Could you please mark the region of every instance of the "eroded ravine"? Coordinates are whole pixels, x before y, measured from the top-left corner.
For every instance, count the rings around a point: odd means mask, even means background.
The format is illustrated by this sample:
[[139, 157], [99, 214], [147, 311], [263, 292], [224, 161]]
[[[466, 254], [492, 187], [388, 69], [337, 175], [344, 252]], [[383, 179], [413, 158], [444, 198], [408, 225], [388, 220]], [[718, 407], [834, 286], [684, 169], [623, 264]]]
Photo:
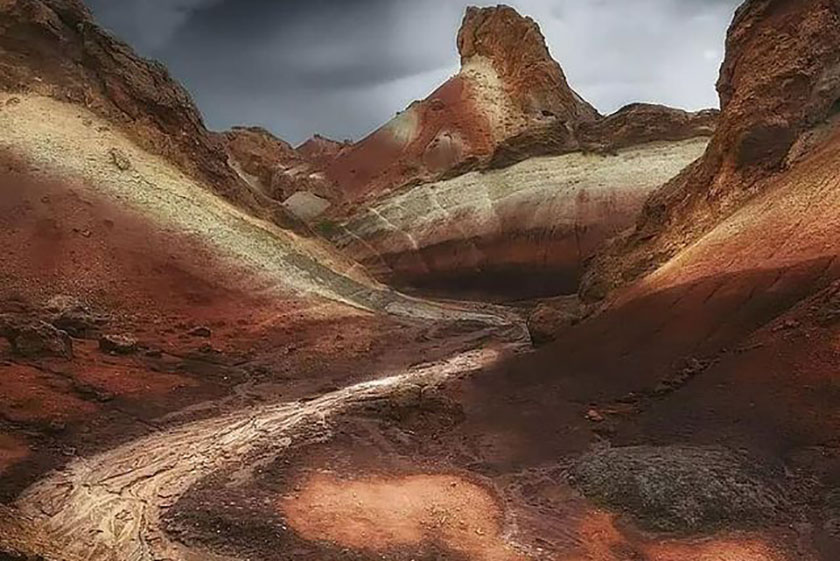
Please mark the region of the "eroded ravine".
[[0, 508], [0, 548], [54, 560], [99, 559], [139, 560], [192, 558], [189, 550], [169, 540], [159, 525], [161, 511], [174, 503], [193, 483], [225, 467], [247, 465], [263, 454], [276, 454], [294, 441], [299, 431], [330, 433], [326, 419], [353, 403], [385, 396], [407, 384], [432, 384], [486, 365], [508, 346], [518, 347], [528, 336], [518, 315], [499, 306], [431, 302], [405, 296], [368, 278], [363, 271], [317, 242], [252, 217], [216, 197], [165, 160], [147, 152], [87, 110], [41, 97], [3, 95], [0, 116], [0, 147], [19, 160], [38, 179], [63, 178], [73, 195], [104, 201], [147, 219], [168, 234], [202, 241], [224, 271], [233, 270], [233, 277], [269, 299], [288, 299], [314, 308], [324, 302], [384, 318], [393, 316], [410, 322], [479, 325], [505, 332], [497, 348], [482, 338], [485, 349], [456, 355], [444, 362], [415, 367], [394, 376], [394, 370], [349, 376], [348, 380], [383, 378], [333, 391], [311, 401], [274, 401], [161, 431], [88, 457], [76, 457], [20, 494], [14, 503]]
[[171, 505], [197, 481], [226, 467], [259, 462], [261, 456], [275, 456], [291, 445], [303, 430], [329, 437], [329, 417], [355, 404], [385, 396], [408, 384], [426, 387], [489, 365], [499, 356], [499, 350], [486, 349], [467, 352], [440, 363], [420, 366], [403, 374], [356, 385], [328, 394], [309, 402], [283, 402], [246, 409], [223, 417], [197, 422], [155, 434], [90, 458], [77, 459], [62, 470], [46, 477], [23, 493], [13, 506], [0, 509], [0, 546], [57, 561], [122, 559], [135, 561], [191, 559], [189, 551], [166, 536], [160, 525], [160, 512]]

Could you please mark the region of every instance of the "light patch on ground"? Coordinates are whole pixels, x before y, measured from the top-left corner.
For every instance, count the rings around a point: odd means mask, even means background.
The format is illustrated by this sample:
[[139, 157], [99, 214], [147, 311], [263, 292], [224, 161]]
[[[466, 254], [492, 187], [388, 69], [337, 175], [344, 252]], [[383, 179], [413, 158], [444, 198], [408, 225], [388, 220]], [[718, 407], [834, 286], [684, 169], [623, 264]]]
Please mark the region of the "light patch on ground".
[[308, 221], [320, 216], [330, 206], [330, 202], [327, 200], [307, 191], [298, 191], [291, 195], [283, 204], [286, 208], [301, 220]]
[[501, 521], [502, 514], [496, 500], [487, 489], [458, 477], [449, 475], [420, 475], [349, 480], [341, 479], [329, 474], [315, 474], [304, 482], [300, 493], [279, 500], [279, 507], [293, 528], [304, 538], [314, 541], [328, 541], [341, 546], [369, 552], [384, 553], [398, 548], [421, 547], [431, 544], [465, 555], [469, 559], [492, 561], [525, 559], [503, 542]]
[[420, 120], [416, 109], [413, 106], [400, 113], [385, 125], [385, 130], [390, 134], [392, 141], [404, 148], [411, 144], [417, 137], [420, 130]]

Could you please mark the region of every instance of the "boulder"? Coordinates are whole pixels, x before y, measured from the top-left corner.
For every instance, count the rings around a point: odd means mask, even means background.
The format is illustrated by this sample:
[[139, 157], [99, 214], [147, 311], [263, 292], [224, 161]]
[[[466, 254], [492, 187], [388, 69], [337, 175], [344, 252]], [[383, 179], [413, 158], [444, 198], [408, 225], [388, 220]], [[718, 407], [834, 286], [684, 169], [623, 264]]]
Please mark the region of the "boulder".
[[569, 482], [586, 496], [601, 505], [630, 514], [646, 528], [662, 531], [699, 531], [721, 527], [729, 529], [760, 521], [772, 520], [787, 509], [789, 502], [780, 486], [774, 482], [781, 472], [777, 466], [766, 466], [754, 459], [721, 447], [655, 446], [635, 446], [604, 449], [587, 454], [577, 460], [570, 471]]
[[50, 323], [59, 329], [65, 331], [73, 337], [82, 338], [101, 327], [107, 321], [104, 317], [93, 314], [89, 308], [78, 299], [70, 296], [59, 295], [50, 299], [45, 306], [45, 310], [50, 316]]
[[136, 339], [129, 335], [103, 335], [99, 341], [99, 347], [101, 351], [111, 354], [128, 355], [137, 352], [138, 348], [138, 343]]
[[67, 333], [46, 322], [34, 319], [18, 318], [9, 316], [0, 317], [0, 334], [8, 340], [14, 353], [25, 358], [59, 357], [68, 359], [73, 357], [72, 341]]
[[579, 322], [583, 316], [583, 308], [579, 300], [575, 297], [562, 297], [541, 302], [529, 315], [527, 319], [527, 326], [533, 343], [538, 346], [553, 341], [565, 330]]

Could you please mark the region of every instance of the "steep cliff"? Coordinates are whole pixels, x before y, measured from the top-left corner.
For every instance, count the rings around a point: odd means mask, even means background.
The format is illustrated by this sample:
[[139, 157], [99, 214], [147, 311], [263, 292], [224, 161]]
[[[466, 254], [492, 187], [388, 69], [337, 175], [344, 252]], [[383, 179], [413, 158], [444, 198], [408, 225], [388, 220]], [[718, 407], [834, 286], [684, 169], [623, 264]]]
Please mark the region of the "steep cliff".
[[738, 11], [727, 36], [727, 53], [718, 84], [722, 110], [717, 130], [704, 157], [656, 192], [647, 202], [634, 231], [617, 241], [594, 263], [583, 292], [588, 298], [600, 298], [615, 288], [652, 271], [709, 232], [748, 201], [769, 189], [801, 166], [801, 162], [832, 139], [840, 94], [840, 10], [837, 3], [829, 0], [803, 1], [749, 0]]
[[500, 142], [536, 124], [555, 120], [569, 126], [597, 119], [599, 113], [570, 88], [558, 63], [551, 58], [538, 25], [505, 5], [491, 8], [471, 8], [467, 10], [457, 41], [461, 59], [461, 70], [426, 99], [413, 104], [376, 132], [341, 153], [327, 169], [327, 176], [338, 185], [346, 201], [355, 202], [412, 183], [427, 182], [463, 165], [488, 159]]

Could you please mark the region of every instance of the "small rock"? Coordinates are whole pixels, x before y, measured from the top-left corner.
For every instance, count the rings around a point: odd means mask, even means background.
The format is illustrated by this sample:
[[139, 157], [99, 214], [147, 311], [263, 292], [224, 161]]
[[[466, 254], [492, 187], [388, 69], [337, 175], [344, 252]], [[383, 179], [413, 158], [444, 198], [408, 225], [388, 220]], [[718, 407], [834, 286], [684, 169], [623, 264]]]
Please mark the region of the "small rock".
[[99, 340], [99, 348], [104, 352], [114, 354], [126, 355], [135, 353], [137, 350], [137, 340], [130, 336], [126, 335], [104, 335]]
[[5, 103], [6, 106], [12, 106], [20, 104], [21, 100], [20, 98], [15, 96], [16, 97], [10, 97]]
[[205, 326], [199, 326], [189, 331], [188, 334], [194, 337], [211, 337], [212, 333], [211, 329]]
[[59, 295], [50, 299], [44, 308], [52, 317], [50, 323], [59, 329], [65, 331], [73, 337], [85, 337], [90, 331], [94, 330], [105, 322], [104, 318], [95, 316], [80, 300], [70, 296]]
[[151, 358], [161, 358], [163, 354], [161, 350], [157, 349], [148, 349], [150, 350], [146, 351], [145, 356]]
[[112, 162], [116, 167], [122, 171], [128, 171], [131, 167], [131, 162], [128, 157], [123, 151], [118, 148], [110, 148], [109, 153]]
[[783, 323], [782, 328], [785, 330], [790, 330], [797, 329], [801, 326], [800, 322], [794, 319], [788, 319]]
[[580, 321], [584, 314], [584, 307], [577, 297], [562, 297], [541, 302], [527, 317], [527, 327], [534, 345], [539, 346], [549, 343], [557, 339], [561, 333], [573, 326]]
[[66, 430], [66, 423], [58, 420], [54, 420], [49, 423], [49, 427], [50, 431], [55, 432], [62, 432]]
[[604, 416], [600, 412], [595, 409], [590, 409], [586, 414], [586, 419], [592, 422], [596, 423], [600, 423], [605, 421]]
[[66, 332], [58, 329], [52, 325], [39, 320], [20, 320], [6, 317], [0, 319], [0, 336], [4, 336], [9, 342], [14, 353], [27, 358], [50, 357], [73, 358], [72, 341]]

